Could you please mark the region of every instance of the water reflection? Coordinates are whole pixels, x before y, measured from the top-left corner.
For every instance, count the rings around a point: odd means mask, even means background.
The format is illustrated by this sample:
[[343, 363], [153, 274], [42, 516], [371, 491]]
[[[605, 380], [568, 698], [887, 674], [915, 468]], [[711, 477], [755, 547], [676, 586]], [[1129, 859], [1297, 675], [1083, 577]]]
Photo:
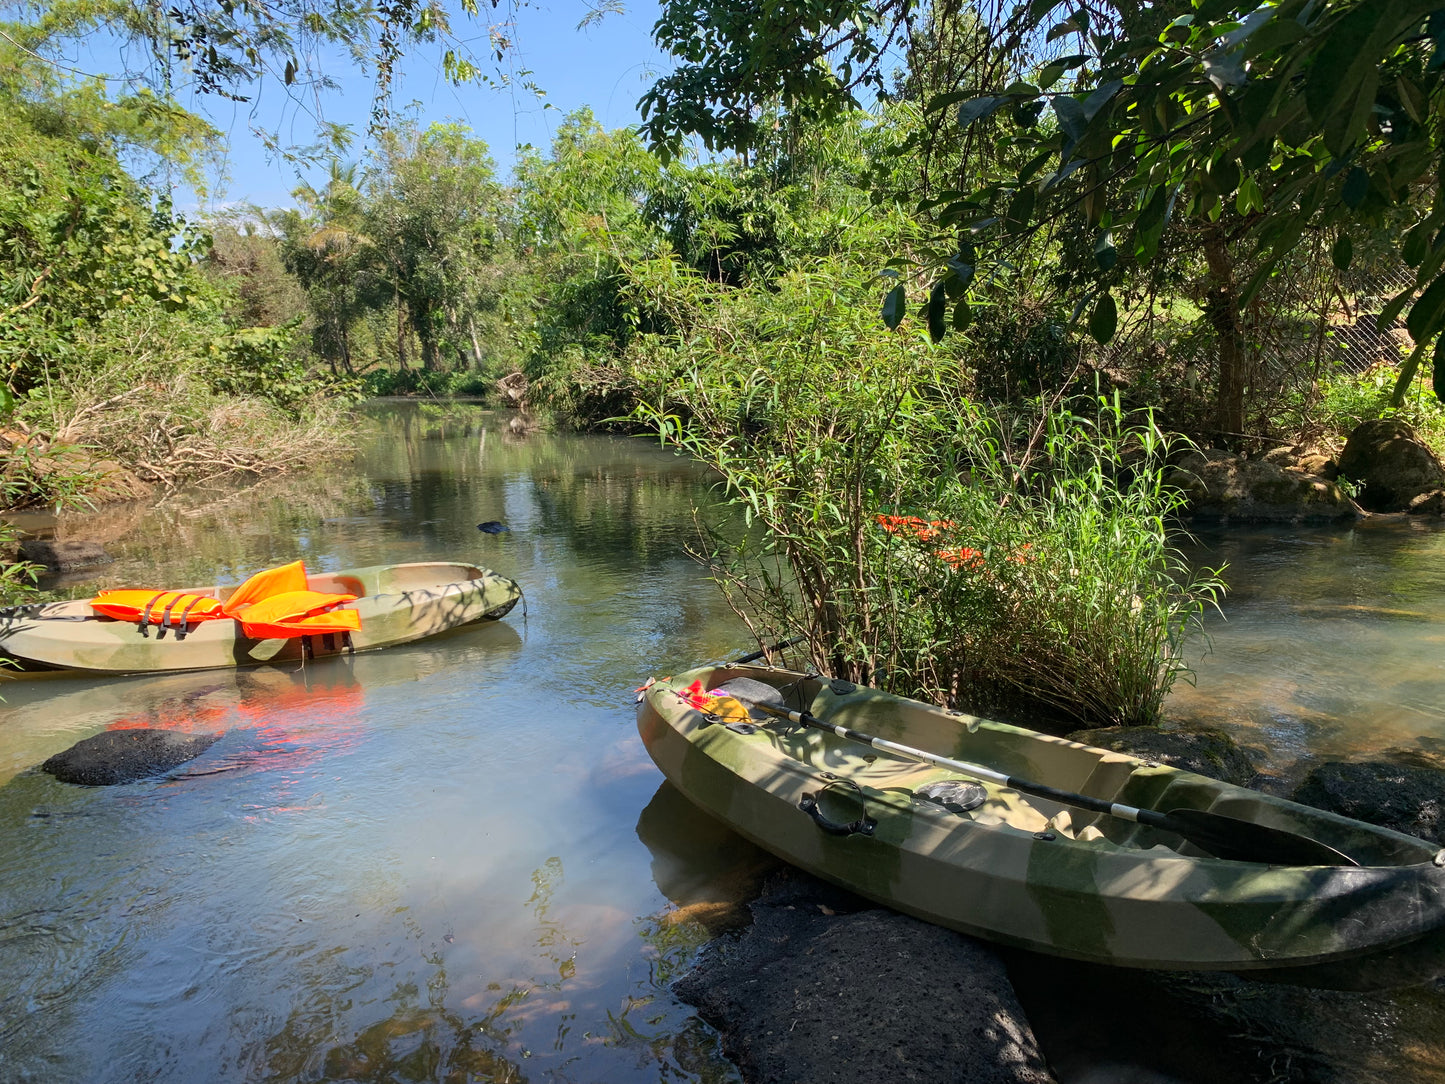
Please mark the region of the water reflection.
[[[348, 471], [183, 496], [158, 509], [115, 509], [54, 525], [70, 537], [101, 537], [118, 560], [70, 588], [231, 581], [299, 556], [320, 570], [415, 559], [491, 565], [523, 583], [529, 605], [501, 622], [373, 654], [282, 670], [5, 682], [0, 724], [0, 1081], [131, 1082], [458, 1079], [576, 1081], [736, 1080], [710, 1033], [667, 989], [711, 931], [731, 920], [771, 860], [665, 788], [636, 736], [632, 691], [639, 682], [753, 646], [683, 546], [694, 537], [692, 505], [709, 497], [708, 479], [685, 461], [639, 441], [535, 434], [517, 440], [485, 410], [410, 406], [380, 410]], [[1282, 764], [1308, 754], [1445, 740], [1437, 698], [1445, 575], [1440, 531], [1233, 535], [1210, 544], [1232, 564], [1228, 622], [1214, 622], [1215, 653], [1198, 661], [1200, 688], [1175, 695], [1170, 710], [1223, 722]], [[108, 727], [134, 724], [225, 732], [205, 755], [166, 778], [115, 788], [68, 787], [32, 769], [48, 756]], [[494, 518], [512, 530], [488, 536], [475, 525]]]
[[[378, 653], [312, 663], [303, 671], [255, 670], [100, 681], [81, 678], [5, 683], [0, 728], [0, 1081], [464, 1079], [588, 1081], [735, 1080], [708, 1033], [666, 990], [664, 979], [707, 934], [698, 924], [656, 922], [671, 907], [649, 876], [650, 854], [632, 829], [659, 780], [636, 736], [632, 690], [643, 677], [737, 651], [749, 641], [683, 547], [708, 481], [686, 462], [639, 441], [530, 434], [516, 441], [484, 410], [384, 409], [347, 475], [274, 480], [233, 499], [218, 491], [57, 525], [72, 537], [104, 536], [117, 561], [71, 587], [228, 581], [301, 555], [312, 568], [333, 569], [412, 559], [477, 561], [522, 581], [529, 605], [501, 622]], [[108, 727], [145, 725], [225, 732], [206, 754], [163, 779], [98, 790], [67, 786], [33, 770], [46, 757]], [[487, 536], [475, 524], [493, 518], [512, 531]]]

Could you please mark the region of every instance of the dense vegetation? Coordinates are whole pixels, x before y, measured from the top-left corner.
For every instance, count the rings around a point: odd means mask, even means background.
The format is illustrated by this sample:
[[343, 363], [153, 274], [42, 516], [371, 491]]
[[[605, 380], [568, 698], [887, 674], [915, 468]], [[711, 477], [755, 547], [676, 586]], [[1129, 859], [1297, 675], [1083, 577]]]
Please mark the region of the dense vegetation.
[[[357, 394], [490, 394], [557, 423], [650, 430], [716, 467], [731, 513], [702, 524], [698, 551], [762, 640], [804, 632], [817, 666], [915, 695], [1001, 710], [1042, 705], [1068, 720], [1151, 722], [1180, 667], [1180, 643], [1218, 586], [1181, 568], [1169, 542], [1178, 498], [1163, 482], [1170, 448], [1194, 439], [1257, 454], [1283, 442], [1334, 447], [1360, 419], [1400, 411], [1438, 442], [1445, 426], [1420, 362], [1445, 317], [1437, 138], [1445, 23], [1410, 2], [1271, 5], [1254, 14], [1224, 0], [1064, 5], [855, 0], [832, 6], [672, 0], [656, 31], [681, 62], [646, 98], [643, 132], [603, 130], [585, 110], [565, 119], [549, 149], [525, 152], [508, 178], [469, 130], [379, 115], [365, 154], [331, 157], [324, 181], [297, 189], [293, 204], [183, 223], [137, 160], [195, 177], [215, 134], [158, 90], [108, 97], [97, 84], [62, 82], [31, 51], [91, 25], [78, 7], [14, 28], [0, 62], [0, 406], [12, 419], [9, 503], [64, 499], [110, 458], [144, 482], [174, 484], [217, 471], [283, 469], [339, 449], [338, 415]], [[126, 34], [182, 51], [225, 28], [229, 49], [179, 58], [220, 91], [279, 66], [285, 84], [304, 77], [277, 25], [235, 26], [236, 9], [195, 6], [184, 26], [126, 22]], [[396, 5], [374, 48], [384, 71], [428, 31], [431, 7]], [[343, 35], [357, 12], [345, 4], [302, 23], [313, 36]], [[1355, 84], [1324, 78], [1347, 59]], [[682, 155], [689, 134], [713, 153]], [[478, 74], [451, 54], [452, 75]], [[1385, 334], [1404, 313], [1407, 336]]]

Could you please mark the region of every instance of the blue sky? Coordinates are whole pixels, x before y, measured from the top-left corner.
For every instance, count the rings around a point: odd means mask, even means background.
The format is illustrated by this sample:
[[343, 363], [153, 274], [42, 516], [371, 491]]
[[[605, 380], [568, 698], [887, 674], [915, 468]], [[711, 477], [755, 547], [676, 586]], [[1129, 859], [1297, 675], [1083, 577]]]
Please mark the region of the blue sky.
[[[584, 29], [577, 28], [590, 9], [582, 0], [545, 1], [518, 11], [509, 32], [516, 44], [507, 66], [522, 71], [546, 93], [541, 99], [519, 86], [500, 89], [482, 85], [452, 86], [440, 75], [440, 47], [419, 46], [403, 60], [393, 91], [393, 109], [398, 112], [413, 104], [420, 122], [453, 121], [468, 125], [490, 148], [501, 176], [509, 175], [518, 143], [546, 147], [562, 118], [573, 109], [588, 105], [607, 129], [637, 123], [636, 104], [658, 73], [671, 69], [671, 62], [650, 40], [658, 10], [656, 0], [627, 0], [625, 10], [608, 13]], [[254, 102], [238, 104], [207, 95], [181, 96], [183, 104], [207, 117], [228, 139], [226, 186], [211, 193], [212, 206], [253, 203], [269, 207], [288, 205], [298, 181], [296, 166], [271, 159], [252, 127], [278, 131], [283, 144], [306, 145], [314, 140], [315, 123], [312, 102], [300, 107], [278, 84], [259, 87]], [[327, 72], [340, 86], [316, 103], [325, 121], [349, 124], [357, 135], [348, 158], [361, 158], [372, 103], [374, 79], [339, 62]], [[477, 21], [457, 14], [452, 30], [482, 58], [488, 58], [488, 24], [501, 17], [483, 0]], [[67, 57], [81, 70], [98, 73], [117, 70], [119, 58], [98, 42]], [[176, 191], [175, 202], [182, 211], [196, 207], [190, 191]], [[308, 179], [319, 181], [325, 170], [314, 170]]]

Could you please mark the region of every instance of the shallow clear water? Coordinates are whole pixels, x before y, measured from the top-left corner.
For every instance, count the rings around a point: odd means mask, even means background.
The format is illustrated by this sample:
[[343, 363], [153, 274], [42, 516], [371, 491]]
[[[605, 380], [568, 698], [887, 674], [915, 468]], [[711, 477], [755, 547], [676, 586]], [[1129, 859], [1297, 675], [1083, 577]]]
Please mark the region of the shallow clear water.
[[1445, 530], [1434, 518], [1380, 518], [1347, 529], [1236, 530], [1226, 535], [1202, 535], [1190, 550], [1198, 564], [1224, 568], [1229, 590], [1220, 613], [1211, 613], [1204, 623], [1208, 641], [1200, 640], [1188, 653], [1198, 684], [1176, 686], [1167, 709], [1172, 718], [1223, 726], [1254, 748], [1269, 770], [1296, 777], [1318, 758], [1365, 759], [1386, 748], [1445, 753]]
[[[652, 867], [667, 868], [638, 835], [660, 816], [664, 841], [695, 813], [657, 793], [661, 780], [635, 735], [633, 689], [644, 677], [749, 647], [740, 625], [683, 550], [707, 485], [692, 466], [642, 441], [534, 435], [518, 440], [476, 408], [389, 408], [354, 470], [260, 487], [239, 498], [88, 517], [85, 528], [119, 558], [90, 583], [180, 584], [238, 580], [253, 570], [302, 556], [318, 570], [414, 559], [464, 559], [493, 567], [523, 583], [527, 601], [504, 620], [430, 641], [291, 671], [257, 670], [107, 680], [56, 679], [4, 683], [0, 740], [0, 1081], [415, 1079], [642, 1081], [733, 1078], [708, 1035], [666, 991], [666, 979], [702, 935], [695, 925], [669, 923]], [[172, 779], [110, 788], [73, 788], [31, 769], [50, 755], [110, 726], [174, 726], [226, 735]], [[475, 525], [496, 518], [513, 531], [486, 536]]]
[[[299, 556], [316, 570], [420, 559], [476, 561], [518, 579], [528, 600], [504, 620], [426, 642], [305, 667], [108, 680], [25, 680], [0, 688], [0, 1082], [447, 1080], [630, 1082], [736, 1080], [708, 1030], [667, 989], [706, 934], [695, 920], [747, 892], [765, 859], [665, 787], [635, 734], [633, 690], [643, 679], [751, 648], [743, 627], [685, 551], [708, 482], [693, 466], [641, 440], [507, 433], [504, 418], [468, 406], [380, 406], [356, 465], [300, 478], [85, 516], [60, 529], [103, 542], [118, 561], [72, 587], [223, 583]], [[1363, 756], [1387, 746], [1445, 749], [1445, 532], [1427, 524], [1395, 523], [1346, 530], [1233, 533], [1199, 543], [1198, 560], [1230, 563], [1225, 614], [1208, 619], [1214, 651], [1196, 659], [1199, 687], [1177, 689], [1170, 715], [1229, 727], [1284, 775], [1323, 755]], [[95, 790], [63, 785], [34, 769], [46, 757], [109, 727], [141, 725], [224, 733], [209, 752], [165, 780]], [[1410, 1049], [1445, 1050], [1445, 1043], [1415, 1029]], [[1109, 1058], [1136, 1044], [1125, 1019]], [[488, 536], [474, 525], [495, 518], [513, 530]]]

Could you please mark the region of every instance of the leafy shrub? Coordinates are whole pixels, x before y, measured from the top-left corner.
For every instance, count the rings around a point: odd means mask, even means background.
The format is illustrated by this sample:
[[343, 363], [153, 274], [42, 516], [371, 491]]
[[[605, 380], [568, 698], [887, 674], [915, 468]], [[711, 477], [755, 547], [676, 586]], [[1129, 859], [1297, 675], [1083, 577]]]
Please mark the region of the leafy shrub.
[[1430, 373], [1422, 371], [1416, 375], [1400, 407], [1394, 407], [1390, 401], [1400, 375], [1400, 365], [1381, 362], [1360, 373], [1337, 371], [1321, 378], [1310, 402], [1298, 398], [1274, 423], [1289, 432], [1300, 433], [1307, 437], [1322, 437], [1331, 444], [1341, 445], [1356, 427], [1367, 420], [1395, 417], [1409, 424], [1437, 454], [1445, 458], [1445, 407], [1432, 389]]
[[917, 335], [887, 333], [877, 322], [873, 284], [849, 279], [853, 268], [836, 266], [781, 277], [774, 293], [729, 292], [674, 275], [675, 302], [690, 311], [687, 337], [643, 341], [632, 354], [648, 403], [638, 410], [664, 438], [717, 469], [732, 516], [705, 524], [702, 551], [734, 607], [762, 641], [806, 634], [816, 665], [826, 672], [909, 695], [998, 714], [1025, 714], [1032, 725], [1154, 724], [1168, 689], [1184, 668], [1180, 647], [1219, 586], [1211, 579], [1192, 579], [1170, 541], [1168, 521], [1180, 498], [1163, 484], [1164, 440], [1148, 417], [1130, 420], [1115, 401], [1093, 400], [1084, 411], [1049, 405], [1015, 417], [993, 415], [961, 393], [958, 361]]

